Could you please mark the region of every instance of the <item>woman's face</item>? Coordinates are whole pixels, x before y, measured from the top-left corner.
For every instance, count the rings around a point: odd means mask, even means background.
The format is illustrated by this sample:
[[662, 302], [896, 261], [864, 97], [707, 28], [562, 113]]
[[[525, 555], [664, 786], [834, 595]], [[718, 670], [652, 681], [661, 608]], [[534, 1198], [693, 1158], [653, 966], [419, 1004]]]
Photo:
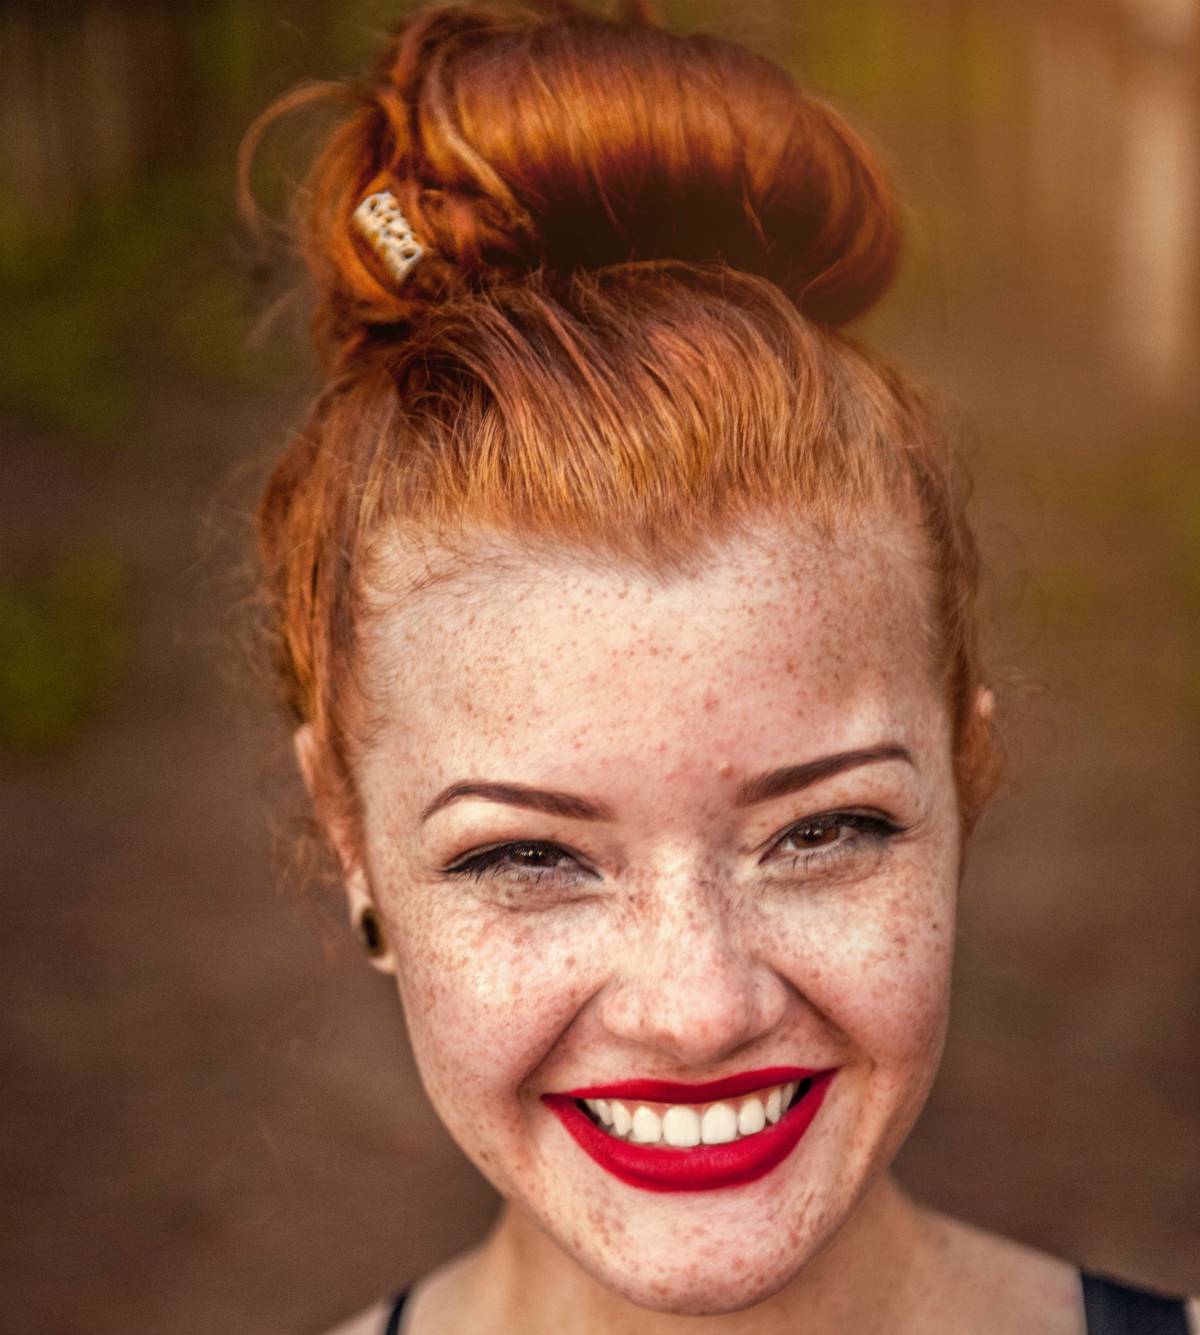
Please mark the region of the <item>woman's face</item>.
[[915, 540], [900, 523], [876, 517], [827, 542], [791, 523], [731, 541], [700, 573], [658, 581], [626, 569], [588, 568], [570, 555], [481, 546], [478, 561], [375, 616], [366, 663], [376, 717], [357, 774], [364, 810], [361, 868], [350, 881], [374, 896], [390, 941], [416, 1057], [430, 1097], [454, 1137], [496, 1188], [604, 1285], [644, 1307], [695, 1313], [733, 1310], [773, 1294], [836, 1232], [893, 1156], [927, 1095], [944, 1039], [960, 846], [947, 710], [927, 653], [925, 584]]

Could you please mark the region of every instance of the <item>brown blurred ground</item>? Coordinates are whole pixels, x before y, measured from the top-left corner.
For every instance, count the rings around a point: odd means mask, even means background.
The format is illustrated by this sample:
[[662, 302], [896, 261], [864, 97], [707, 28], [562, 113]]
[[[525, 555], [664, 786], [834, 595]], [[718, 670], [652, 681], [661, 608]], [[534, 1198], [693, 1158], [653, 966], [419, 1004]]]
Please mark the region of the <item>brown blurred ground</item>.
[[[46, 225], [0, 210], [6, 258], [0, 509], [0, 701], [37, 702], [39, 726], [9, 727], [0, 783], [0, 1077], [0, 1304], [6, 1327], [37, 1335], [221, 1332], [306, 1335], [414, 1275], [480, 1232], [492, 1202], [448, 1141], [419, 1093], [389, 986], [364, 968], [333, 904], [296, 893], [272, 856], [272, 831], [299, 807], [279, 729], [235, 647], [255, 465], [295, 420], [307, 390], [286, 345], [294, 319], [247, 346], [247, 331], [273, 287], [255, 291], [247, 246], [227, 219], [228, 152], [250, 109], [293, 78], [356, 68], [388, 11], [381, 5], [167, 5], [0, 8], [0, 38], [14, 60], [0, 97], [5, 176]], [[790, 7], [669, 6], [797, 62], [886, 146], [913, 213], [908, 268], [873, 336], [954, 395], [974, 424], [965, 440], [978, 482], [977, 516], [991, 572], [994, 653], [1013, 745], [1011, 782], [978, 834], [964, 895], [955, 1020], [942, 1079], [901, 1161], [905, 1181], [932, 1202], [1080, 1261], [1169, 1287], [1200, 1289], [1200, 645], [1200, 496], [1197, 239], [1200, 234], [1200, 40], [1192, 0], [1021, 5], [861, 2]], [[106, 127], [78, 149], [90, 112]], [[187, 74], [189, 100], [163, 98]]]

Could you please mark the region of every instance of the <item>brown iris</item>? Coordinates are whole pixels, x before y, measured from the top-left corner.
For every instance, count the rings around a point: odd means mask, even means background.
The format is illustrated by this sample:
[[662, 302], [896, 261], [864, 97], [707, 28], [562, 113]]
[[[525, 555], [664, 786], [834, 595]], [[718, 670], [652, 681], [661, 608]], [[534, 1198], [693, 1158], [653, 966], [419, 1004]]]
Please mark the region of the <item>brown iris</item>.
[[814, 822], [796, 828], [793, 832], [791, 837], [800, 845], [808, 847], [816, 847], [830, 844], [837, 841], [839, 834], [839, 826], [835, 823]]

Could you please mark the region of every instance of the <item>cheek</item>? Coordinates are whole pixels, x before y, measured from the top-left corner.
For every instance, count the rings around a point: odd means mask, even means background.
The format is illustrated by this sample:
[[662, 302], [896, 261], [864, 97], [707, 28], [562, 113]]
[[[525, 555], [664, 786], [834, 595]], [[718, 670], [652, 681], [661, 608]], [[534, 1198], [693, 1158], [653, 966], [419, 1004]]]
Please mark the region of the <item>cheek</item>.
[[435, 1101], [459, 1102], [486, 1094], [486, 1105], [494, 1108], [511, 1103], [584, 1004], [587, 986], [577, 947], [581, 925], [568, 914], [517, 915], [461, 903], [448, 913], [443, 898], [415, 894], [397, 924], [399, 986], [418, 1063]]
[[924, 1068], [937, 1061], [945, 1033], [953, 952], [955, 899], [952, 877], [946, 868], [911, 868], [892, 877], [882, 887], [810, 902], [780, 927], [780, 948], [788, 953], [788, 973], [795, 986], [846, 1042], [867, 1055], [878, 1069]]

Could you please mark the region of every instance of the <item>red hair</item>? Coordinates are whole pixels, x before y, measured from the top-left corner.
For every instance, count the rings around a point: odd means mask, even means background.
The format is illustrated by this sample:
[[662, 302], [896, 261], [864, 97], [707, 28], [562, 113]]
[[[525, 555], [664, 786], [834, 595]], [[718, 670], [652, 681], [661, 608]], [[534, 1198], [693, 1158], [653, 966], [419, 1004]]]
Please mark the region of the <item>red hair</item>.
[[[259, 507], [258, 524], [283, 688], [294, 719], [314, 727], [323, 797], [351, 823], [358, 817], [353, 781], [357, 692], [353, 686], [372, 538], [388, 526], [442, 536], [483, 527], [540, 536], [659, 569], [695, 559], [738, 524], [768, 512], [829, 521], [873, 504], [915, 517], [924, 532], [934, 592], [927, 631], [948, 694], [964, 823], [971, 824], [995, 780], [995, 744], [975, 701], [981, 684], [976, 629], [977, 559], [951, 454], [923, 397], [895, 371], [837, 331], [879, 299], [895, 272], [899, 241], [896, 205], [874, 156], [832, 108], [802, 92], [782, 69], [732, 43], [658, 29], [640, 4], [618, 23], [562, 3], [533, 11], [508, 4], [425, 7], [398, 27], [367, 82], [298, 91], [271, 108], [246, 136], [244, 171], [265, 124], [314, 98], [342, 97], [350, 108], [314, 164], [300, 208], [300, 242], [319, 295], [314, 331], [330, 377], [307, 423], [278, 462]], [[361, 198], [382, 188], [393, 192], [426, 254], [398, 286], [351, 221]]]

